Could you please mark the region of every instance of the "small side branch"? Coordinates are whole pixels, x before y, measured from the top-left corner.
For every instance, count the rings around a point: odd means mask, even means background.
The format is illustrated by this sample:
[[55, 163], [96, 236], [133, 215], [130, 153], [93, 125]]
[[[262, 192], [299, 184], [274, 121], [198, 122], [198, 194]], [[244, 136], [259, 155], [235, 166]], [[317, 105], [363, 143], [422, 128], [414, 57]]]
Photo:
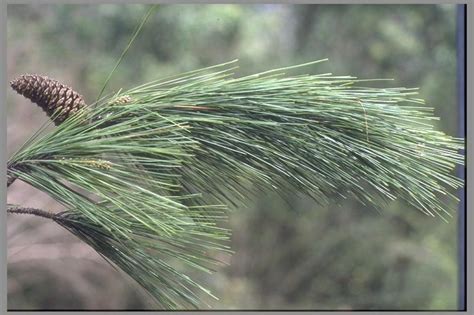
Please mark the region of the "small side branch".
[[54, 220], [56, 216], [56, 214], [52, 212], [47, 211], [40, 209], [27, 207], [23, 207], [14, 205], [8, 205], [7, 209], [7, 213], [12, 214], [24, 214], [33, 215], [45, 218]]

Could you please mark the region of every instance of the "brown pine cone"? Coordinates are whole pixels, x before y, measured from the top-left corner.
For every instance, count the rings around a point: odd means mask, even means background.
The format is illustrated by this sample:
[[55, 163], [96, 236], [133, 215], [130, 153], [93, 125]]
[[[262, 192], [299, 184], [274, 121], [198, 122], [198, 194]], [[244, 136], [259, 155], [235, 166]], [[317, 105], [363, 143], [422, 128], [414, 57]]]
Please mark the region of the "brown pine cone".
[[45, 76], [25, 74], [10, 82], [11, 87], [16, 91], [41, 107], [50, 118], [54, 119], [55, 125], [59, 125], [71, 115], [86, 106], [83, 97], [69, 87]]

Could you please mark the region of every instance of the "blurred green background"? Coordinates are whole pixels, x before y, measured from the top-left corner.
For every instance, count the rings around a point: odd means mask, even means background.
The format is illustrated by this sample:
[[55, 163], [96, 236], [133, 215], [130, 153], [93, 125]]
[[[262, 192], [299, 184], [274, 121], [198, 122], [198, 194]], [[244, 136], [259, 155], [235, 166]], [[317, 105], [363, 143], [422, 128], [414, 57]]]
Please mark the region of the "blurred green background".
[[[231, 257], [221, 257], [230, 264], [212, 275], [195, 274], [221, 299], [208, 301], [214, 309], [413, 310], [452, 310], [457, 308], [456, 205], [452, 206], [453, 217], [449, 223], [426, 216], [401, 202], [392, 202], [380, 213], [365, 208], [351, 200], [338, 201], [341, 205], [323, 209], [302, 194], [284, 198], [275, 192], [250, 199], [247, 208], [233, 209], [228, 226], [233, 230], [232, 247], [236, 253]], [[239, 58], [237, 76], [329, 57], [329, 61], [292, 72], [313, 74], [331, 72], [336, 75], [352, 75], [362, 78], [395, 78], [377, 85], [420, 87], [420, 95], [441, 119], [436, 127], [454, 136], [457, 130], [456, 78], [455, 5], [161, 5], [149, 20], [111, 80], [108, 91], [128, 88], [158, 78]], [[94, 101], [103, 84], [148, 6], [138, 5], [35, 5], [8, 5], [8, 79], [24, 73], [46, 74], [75, 88], [90, 102]], [[8, 218], [8, 309], [153, 309], [147, 296], [125, 276], [118, 274], [94, 252], [54, 224], [40, 219], [14, 216]], [[47, 119], [40, 109], [10, 90], [8, 94], [8, 150], [11, 154]], [[49, 198], [18, 181], [8, 190], [8, 202], [55, 210], [62, 209]]]

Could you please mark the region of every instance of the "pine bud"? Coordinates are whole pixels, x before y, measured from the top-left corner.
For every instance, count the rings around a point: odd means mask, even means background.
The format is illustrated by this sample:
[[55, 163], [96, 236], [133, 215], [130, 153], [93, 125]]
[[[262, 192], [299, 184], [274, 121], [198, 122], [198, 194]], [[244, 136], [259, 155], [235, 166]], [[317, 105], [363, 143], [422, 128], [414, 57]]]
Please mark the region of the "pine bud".
[[44, 76], [26, 74], [10, 82], [11, 87], [18, 93], [24, 96], [42, 108], [50, 118], [56, 113], [54, 117], [54, 123], [58, 125], [68, 118], [71, 115], [86, 106], [83, 97], [69, 87], [60, 83], [57, 81]]
[[134, 101], [133, 100], [129, 95], [123, 95], [121, 96], [113, 99], [108, 103], [111, 105], [121, 105], [128, 104]]

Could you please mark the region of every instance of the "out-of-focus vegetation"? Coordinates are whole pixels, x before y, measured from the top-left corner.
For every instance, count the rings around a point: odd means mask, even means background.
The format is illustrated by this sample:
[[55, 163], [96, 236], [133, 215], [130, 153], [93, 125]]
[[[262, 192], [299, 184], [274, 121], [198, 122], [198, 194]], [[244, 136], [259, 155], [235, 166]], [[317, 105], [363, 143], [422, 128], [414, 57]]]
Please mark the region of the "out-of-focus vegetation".
[[[455, 217], [448, 223], [426, 216], [403, 203], [395, 202], [379, 213], [365, 208], [351, 200], [339, 201], [329, 208], [322, 208], [303, 195], [284, 198], [275, 194], [249, 199], [248, 207], [233, 210], [229, 224], [233, 232], [232, 247], [236, 253], [228, 260], [229, 266], [203, 279], [221, 300], [209, 302], [217, 309], [455, 309], [457, 292], [456, 227]], [[420, 95], [441, 119], [437, 127], [453, 136], [457, 131], [455, 28], [455, 5], [161, 5], [140, 34], [110, 82], [109, 91], [131, 87], [155, 79], [238, 58], [240, 66], [237, 76], [328, 57], [328, 62], [304, 68], [302, 72], [356, 75], [360, 78], [395, 78], [376, 85], [420, 87]], [[148, 6], [133, 5], [8, 5], [8, 77], [13, 78], [22, 73], [41, 73], [65, 82], [83, 94], [89, 102], [94, 101], [106, 78]], [[10, 217], [8, 223], [8, 300], [10, 309], [54, 309], [151, 308], [147, 298], [134, 283], [117, 273], [95, 253], [56, 226], [38, 219]], [[13, 152], [47, 119], [40, 109], [12, 92], [8, 96], [8, 151]], [[15, 183], [9, 190], [8, 201], [54, 210], [62, 209], [45, 196], [20, 183]]]

